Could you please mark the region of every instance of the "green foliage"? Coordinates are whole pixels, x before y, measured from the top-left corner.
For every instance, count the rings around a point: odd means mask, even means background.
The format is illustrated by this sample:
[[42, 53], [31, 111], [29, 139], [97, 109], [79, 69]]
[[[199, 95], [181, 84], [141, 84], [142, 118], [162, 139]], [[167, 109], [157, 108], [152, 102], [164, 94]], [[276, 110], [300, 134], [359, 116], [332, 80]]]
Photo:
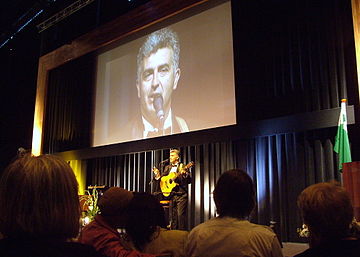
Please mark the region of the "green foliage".
[[85, 195], [80, 198], [80, 200], [85, 200], [83, 203], [82, 210], [86, 209], [85, 213], [85, 217], [88, 217], [89, 221], [90, 222], [91, 222], [99, 211], [100, 210], [97, 204], [98, 202], [98, 197], [99, 195], [97, 189], [96, 191], [96, 187], [94, 187], [91, 191], [89, 190], [85, 190]]
[[298, 234], [301, 238], [302, 237], [308, 238], [310, 235], [310, 234], [309, 230], [306, 224], [303, 224], [302, 227], [297, 229]]

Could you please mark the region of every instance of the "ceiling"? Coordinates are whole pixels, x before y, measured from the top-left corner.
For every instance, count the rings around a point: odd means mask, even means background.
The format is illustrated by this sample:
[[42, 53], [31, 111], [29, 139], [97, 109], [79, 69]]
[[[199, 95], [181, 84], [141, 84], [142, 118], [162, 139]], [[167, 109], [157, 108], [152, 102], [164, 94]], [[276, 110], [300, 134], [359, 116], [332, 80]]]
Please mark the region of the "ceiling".
[[95, 0], [91, 1], [87, 0], [1, 0], [0, 17], [0, 48], [10, 39], [25, 28], [31, 27], [33, 28], [62, 10], [76, 2], [79, 2], [83, 4], [95, 4], [93, 9], [102, 7], [101, 8], [104, 14], [102, 18], [106, 19], [107, 18], [115, 17], [120, 14], [129, 11], [137, 6], [149, 1], [150, 0]]
[[0, 17], [0, 45], [23, 29], [28, 26], [35, 26], [72, 3], [77, 0], [1, 0]]
[[6, 31], [11, 27], [12, 23], [16, 22], [18, 18], [19, 18], [38, 1], [36, 0], [2, 0], [1, 2], [0, 15], [0, 34], [1, 34]]
[[27, 17], [31, 18], [33, 13], [35, 13], [40, 10], [44, 10], [45, 15], [49, 13], [56, 8], [60, 8], [67, 4], [75, 1], [76, 0], [71, 1], [63, 0], [1, 0], [0, 17], [0, 34], [2, 34], [11, 31], [23, 18], [24, 21]]

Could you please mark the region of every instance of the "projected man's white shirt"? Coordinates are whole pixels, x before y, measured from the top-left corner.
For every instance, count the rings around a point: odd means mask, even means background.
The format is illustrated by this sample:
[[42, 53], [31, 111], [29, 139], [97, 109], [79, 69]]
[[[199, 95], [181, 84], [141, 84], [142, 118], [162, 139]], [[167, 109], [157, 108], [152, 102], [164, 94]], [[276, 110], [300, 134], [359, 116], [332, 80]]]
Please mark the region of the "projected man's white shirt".
[[[143, 126], [144, 124], [143, 138], [147, 138], [149, 134], [149, 133], [154, 132], [159, 132], [158, 129], [153, 126], [142, 116]], [[174, 133], [173, 132], [172, 127], [172, 113], [171, 108], [169, 112], [169, 113], [165, 120], [163, 128], [164, 131], [168, 129], [170, 129], [170, 134]]]

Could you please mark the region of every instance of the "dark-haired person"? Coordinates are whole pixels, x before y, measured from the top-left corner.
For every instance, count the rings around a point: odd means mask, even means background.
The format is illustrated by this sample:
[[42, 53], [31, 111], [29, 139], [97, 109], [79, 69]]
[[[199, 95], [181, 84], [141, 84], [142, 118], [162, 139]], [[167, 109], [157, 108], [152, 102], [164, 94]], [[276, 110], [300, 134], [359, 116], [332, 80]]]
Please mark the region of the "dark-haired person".
[[132, 138], [135, 139], [166, 135], [182, 132], [188, 132], [189, 130], [187, 123], [183, 118], [176, 116], [171, 106], [173, 93], [177, 88], [180, 75], [179, 61], [180, 49], [179, 39], [176, 33], [168, 28], [163, 28], [150, 34], [140, 48], [137, 58], [137, 77], [136, 84], [140, 106], [141, 117], [134, 119], [126, 129], [126, 131], [130, 131]]
[[318, 183], [308, 187], [298, 196], [298, 205], [304, 222], [308, 227], [310, 234], [310, 248], [302, 253], [295, 256], [297, 257], [360, 257], [360, 240], [351, 233], [351, 224], [353, 220], [353, 209], [350, 198], [345, 189], [335, 183]]
[[[155, 190], [160, 190], [165, 193], [169, 193], [171, 194], [163, 199], [171, 199], [172, 203], [172, 211], [173, 213], [171, 223], [171, 228], [174, 229], [186, 230], [186, 215], [188, 199], [188, 186], [191, 182], [191, 175], [188, 168], [184, 164], [180, 162], [180, 151], [177, 149], [171, 149], [169, 156], [169, 165], [164, 167], [163, 171], [161, 171], [155, 167], [153, 170], [154, 174], [154, 178], [156, 183]], [[168, 191], [169, 189], [163, 187], [161, 188], [160, 182], [167, 178], [170, 179], [175, 187]], [[172, 179], [175, 177], [176, 175], [176, 179]]]
[[132, 249], [130, 244], [127, 241], [117, 230], [125, 228], [127, 213], [127, 209], [129, 204], [133, 198], [133, 193], [120, 187], [111, 187], [107, 189], [97, 203], [100, 209], [100, 213], [96, 215], [94, 220], [84, 227], [80, 234], [79, 241], [85, 244], [93, 246], [99, 252], [109, 257], [153, 257], [156, 255], [144, 254]]
[[248, 219], [255, 205], [255, 193], [252, 180], [247, 173], [241, 170], [235, 169], [224, 172], [220, 177], [214, 189], [214, 197], [215, 203], [219, 216], [197, 226], [190, 232], [186, 248], [186, 256], [212, 256], [255, 257], [259, 256], [264, 257], [283, 257], [280, 245], [276, 236], [270, 228], [248, 222]]
[[79, 230], [80, 208], [78, 193], [78, 185], [73, 171], [66, 162], [58, 157], [50, 155], [43, 155], [36, 157], [27, 154], [23, 154], [6, 168], [0, 179], [0, 231], [4, 238], [0, 240], [0, 256], [5, 257], [73, 257], [91, 257], [102, 256], [89, 246], [70, 241], [77, 237]]
[[173, 257], [179, 257], [184, 256], [184, 249], [186, 240], [188, 235], [188, 231], [174, 230], [167, 230], [166, 227], [165, 214], [163, 208], [158, 201], [153, 195], [145, 193], [136, 193], [128, 208], [128, 217], [126, 227], [126, 231], [136, 248], [141, 252], [164, 255], [169, 255]]

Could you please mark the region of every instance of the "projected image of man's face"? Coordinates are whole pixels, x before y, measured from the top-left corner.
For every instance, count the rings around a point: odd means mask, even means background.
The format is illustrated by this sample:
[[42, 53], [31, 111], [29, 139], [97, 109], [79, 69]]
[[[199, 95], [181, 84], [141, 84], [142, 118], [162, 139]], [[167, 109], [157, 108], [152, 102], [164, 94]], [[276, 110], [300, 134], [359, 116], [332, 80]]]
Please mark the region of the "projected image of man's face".
[[150, 121], [153, 121], [157, 119], [153, 103], [156, 96], [161, 95], [163, 99], [163, 106], [166, 116], [171, 106], [171, 96], [174, 89], [175, 91], [180, 75], [180, 69], [174, 70], [173, 61], [173, 49], [165, 47], [159, 49], [155, 52], [150, 54], [150, 56], [144, 58], [143, 63], [142, 71], [139, 82], [137, 86], [141, 107], [141, 111], [145, 118]]
[[[211, 7], [190, 12], [170, 20], [166, 23], [158, 23], [154, 26], [145, 26], [143, 30], [133, 34], [116, 42], [97, 52], [96, 63], [97, 67], [96, 74], [95, 102], [93, 134], [93, 146], [97, 146], [173, 135], [236, 124], [236, 109], [234, 63], [233, 46], [233, 36], [231, 9], [231, 1], [220, 1]], [[169, 137], [169, 141], [176, 140], [181, 137]]]

